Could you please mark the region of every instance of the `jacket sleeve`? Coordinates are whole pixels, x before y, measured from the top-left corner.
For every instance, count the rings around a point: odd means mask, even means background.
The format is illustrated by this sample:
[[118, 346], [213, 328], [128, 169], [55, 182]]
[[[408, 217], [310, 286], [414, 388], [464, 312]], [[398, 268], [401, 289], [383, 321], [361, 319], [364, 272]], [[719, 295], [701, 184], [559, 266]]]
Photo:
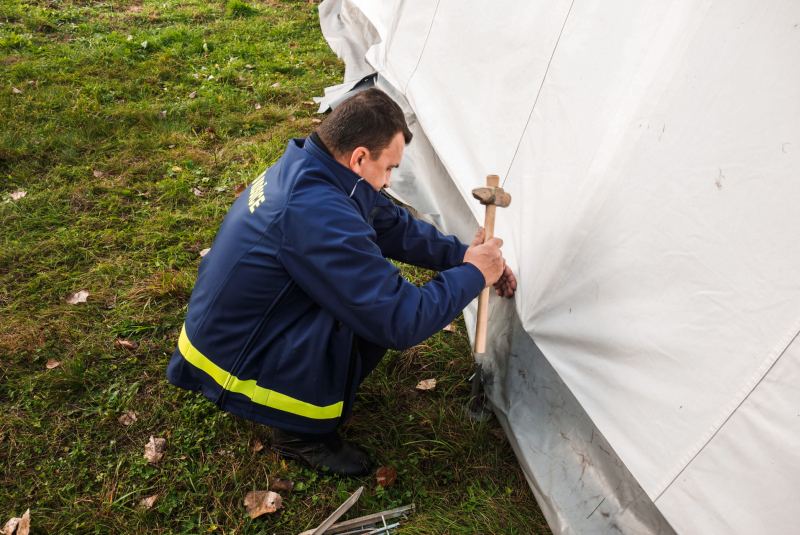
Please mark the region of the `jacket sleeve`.
[[395, 265], [385, 259], [375, 241], [377, 235], [347, 198], [337, 195], [326, 195], [324, 204], [319, 202], [319, 195], [300, 194], [293, 195], [283, 213], [281, 227], [283, 235], [279, 259], [293, 280], [317, 303], [363, 338], [387, 348], [401, 350], [419, 344], [452, 321], [479, 293], [485, 285], [485, 278], [475, 266], [468, 264], [442, 272], [433, 280], [419, 288], [404, 279]]
[[454, 236], [445, 235], [437, 230], [433, 225], [415, 218], [404, 208], [390, 202], [385, 206], [380, 206], [373, 219], [373, 226], [377, 235], [376, 242], [383, 255], [389, 258], [416, 266], [437, 271], [445, 271], [461, 264], [468, 246], [462, 243]]

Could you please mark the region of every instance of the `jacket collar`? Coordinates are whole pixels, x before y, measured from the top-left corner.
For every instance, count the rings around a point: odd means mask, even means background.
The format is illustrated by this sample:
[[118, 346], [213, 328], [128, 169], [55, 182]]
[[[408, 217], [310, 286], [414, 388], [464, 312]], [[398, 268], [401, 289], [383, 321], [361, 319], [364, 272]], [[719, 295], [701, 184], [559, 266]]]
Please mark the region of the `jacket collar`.
[[330, 155], [315, 144], [310, 137], [305, 139], [294, 139], [293, 142], [299, 147], [303, 148], [316, 159], [325, 165], [330, 172], [331, 181], [353, 201], [354, 201], [365, 220], [370, 220], [371, 212], [377, 201], [379, 194], [368, 182], [336, 160]]

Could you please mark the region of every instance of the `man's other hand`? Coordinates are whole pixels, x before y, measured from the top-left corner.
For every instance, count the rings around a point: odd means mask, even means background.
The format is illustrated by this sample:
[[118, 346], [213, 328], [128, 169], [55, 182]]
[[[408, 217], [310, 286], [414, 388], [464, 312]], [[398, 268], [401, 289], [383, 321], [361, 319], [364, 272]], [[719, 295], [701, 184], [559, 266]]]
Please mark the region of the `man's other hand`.
[[508, 298], [513, 297], [516, 289], [517, 283], [511, 268], [506, 265], [502, 274], [498, 280], [492, 285], [499, 296]]
[[[498, 238], [492, 238], [483, 244], [484, 236], [484, 228], [480, 227], [475, 237], [472, 241], [465, 254], [464, 261], [475, 265], [481, 272], [484, 276], [486, 283], [486, 287], [500, 283], [503, 276], [505, 276], [505, 261], [500, 250], [503, 244], [502, 240]], [[513, 287], [516, 288], [516, 282], [509, 268], [508, 272], [513, 282]], [[509, 278], [507, 276], [504, 282], [508, 285]]]

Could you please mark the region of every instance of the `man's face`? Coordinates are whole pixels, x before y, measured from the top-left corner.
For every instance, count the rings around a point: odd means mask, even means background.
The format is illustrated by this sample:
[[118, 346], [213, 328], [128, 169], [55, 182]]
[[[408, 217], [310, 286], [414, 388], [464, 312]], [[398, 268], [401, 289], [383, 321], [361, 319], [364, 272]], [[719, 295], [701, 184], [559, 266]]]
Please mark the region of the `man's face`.
[[362, 147], [357, 148], [351, 155], [349, 164], [351, 169], [357, 174], [365, 179], [375, 190], [379, 190], [384, 187], [390, 187], [391, 170], [398, 167], [401, 161], [405, 144], [403, 134], [398, 132], [389, 145], [381, 153], [377, 159], [372, 159], [371, 155], [368, 150]]

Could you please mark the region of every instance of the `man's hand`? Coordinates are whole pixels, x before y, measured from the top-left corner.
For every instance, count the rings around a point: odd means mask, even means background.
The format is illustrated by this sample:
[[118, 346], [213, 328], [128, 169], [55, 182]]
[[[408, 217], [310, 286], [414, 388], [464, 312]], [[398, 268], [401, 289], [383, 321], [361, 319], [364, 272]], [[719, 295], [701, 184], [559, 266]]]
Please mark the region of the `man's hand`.
[[497, 294], [502, 297], [504, 296], [508, 298], [512, 297], [514, 295], [517, 285], [515, 277], [511, 269], [506, 265], [502, 274], [498, 280], [493, 285], [493, 286]]
[[[484, 244], [484, 228], [480, 227], [475, 237], [472, 241], [465, 254], [464, 261], [473, 264], [481, 271], [486, 281], [486, 286], [500, 284], [502, 278], [505, 274], [505, 261], [500, 250], [503, 244], [502, 240], [498, 238], [493, 238]], [[513, 282], [514, 290], [516, 287], [516, 282], [509, 268], [508, 272]], [[508, 286], [509, 279], [506, 276], [505, 283]]]

